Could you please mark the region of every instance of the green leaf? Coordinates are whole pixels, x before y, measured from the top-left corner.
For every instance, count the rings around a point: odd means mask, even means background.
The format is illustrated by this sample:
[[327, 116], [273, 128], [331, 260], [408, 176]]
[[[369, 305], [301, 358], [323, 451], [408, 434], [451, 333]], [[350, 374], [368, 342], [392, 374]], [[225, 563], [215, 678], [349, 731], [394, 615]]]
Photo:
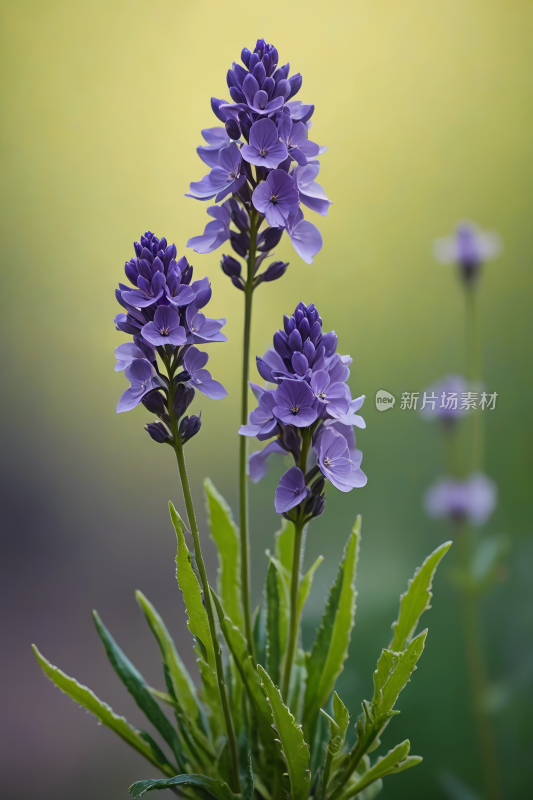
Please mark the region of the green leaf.
[[218, 682], [216, 673], [206, 661], [198, 657], [197, 662], [200, 672], [202, 682], [202, 686], [200, 691], [201, 697], [206, 713], [213, 742], [216, 742], [221, 735], [225, 735], [226, 730], [222, 712]]
[[344, 705], [336, 692], [334, 692], [333, 701], [333, 707], [334, 719], [321, 708], [322, 715], [328, 720], [330, 729], [330, 737], [326, 752], [326, 758], [324, 767], [323, 784], [325, 792], [327, 791], [333, 760], [339, 753], [344, 743], [347, 729], [349, 724], [350, 716], [348, 710]]
[[430, 608], [431, 590], [433, 577], [439, 563], [451, 546], [452, 542], [450, 541], [443, 544], [432, 553], [415, 572], [413, 578], [409, 581], [407, 591], [400, 598], [400, 610], [398, 620], [392, 626], [394, 635], [389, 645], [389, 649], [395, 652], [400, 652], [413, 637], [421, 615]]
[[275, 535], [275, 556], [289, 577], [291, 575], [294, 551], [294, 544], [295, 530], [294, 523], [282, 518], [282, 527]]
[[324, 559], [323, 556], [319, 556], [304, 576], [301, 581], [299, 589], [297, 612], [298, 618], [300, 618], [305, 604], [310, 592], [314, 574]]
[[326, 609], [321, 621], [312, 650], [307, 659], [308, 678], [304, 712], [304, 723], [312, 724], [314, 716], [322, 706], [326, 705], [347, 657], [349, 644], [355, 616], [355, 577], [360, 537], [361, 518], [359, 515], [346, 545], [335, 582], [331, 588]]
[[280, 680], [281, 655], [280, 632], [280, 588], [278, 578], [278, 571], [272, 559], [271, 559], [268, 567], [264, 591], [266, 612], [266, 669], [275, 684], [279, 686]]
[[373, 782], [391, 774], [395, 774], [416, 765], [422, 761], [422, 758], [417, 756], [409, 757], [410, 744], [407, 739], [387, 753], [384, 757], [378, 759], [374, 766], [367, 770], [356, 783], [351, 785], [341, 796], [341, 800], [347, 800], [362, 791]]
[[176, 559], [178, 584], [182, 592], [188, 616], [188, 627], [195, 638], [201, 643], [205, 659], [212, 670], [216, 670], [215, 656], [211, 638], [207, 613], [203, 605], [201, 588], [192, 565], [192, 556], [189, 552], [185, 541], [183, 524], [171, 501], [169, 505], [171, 518], [177, 535], [178, 547]]
[[389, 650], [383, 650], [373, 677], [375, 689], [372, 702], [375, 710], [376, 717], [387, 714], [392, 710], [401, 691], [409, 681], [412, 673], [416, 668], [416, 664], [423, 651], [427, 632], [427, 628], [413, 639], [404, 651], [400, 653], [395, 653]]
[[247, 691], [248, 696], [254, 708], [261, 738], [264, 745], [272, 754], [277, 755], [271, 723], [272, 719], [271, 712], [262, 687], [259, 675], [253, 664], [252, 658], [250, 657], [246, 640], [242, 633], [231, 621], [227, 616], [217, 595], [212, 590], [212, 595], [219, 619], [222, 632]]
[[135, 798], [141, 797], [147, 792], [155, 790], [161, 790], [181, 786], [186, 787], [190, 786], [197, 790], [202, 796], [212, 800], [233, 800], [235, 797], [227, 785], [219, 780], [199, 774], [182, 774], [166, 779], [160, 779], [144, 780], [135, 782], [129, 789], [130, 794]]
[[274, 725], [279, 737], [282, 755], [287, 765], [291, 787], [291, 800], [306, 800], [309, 794], [311, 775], [309, 768], [310, 754], [309, 748], [304, 739], [302, 729], [296, 722], [289, 709], [283, 703], [279, 689], [275, 686], [267, 673], [262, 667], [258, 665], [258, 670], [266, 694], [271, 707]]
[[242, 800], [253, 800], [254, 792], [254, 779], [253, 774], [252, 759], [248, 737], [244, 728], [239, 735], [238, 742], [239, 770], [241, 789]]
[[99, 721], [113, 731], [154, 765], [169, 776], [175, 770], [165, 757], [161, 760], [159, 748], [154, 749], [142, 736], [142, 732], [129, 724], [124, 717], [118, 716], [109, 705], [103, 702], [87, 687], [80, 684], [53, 665], [41, 654], [34, 644], [33, 649], [38, 662], [46, 676], [63, 692], [80, 705], [96, 716]]
[[179, 767], [183, 769], [183, 753], [177, 732], [152, 696], [143, 677], [129, 660], [103, 624], [97, 612], [93, 610], [93, 615], [98, 633], [103, 643], [109, 659], [117, 674], [142, 711], [172, 749], [176, 758]]
[[240, 546], [238, 529], [234, 521], [230, 507], [216, 489], [210, 479], [205, 479], [204, 485], [209, 524], [211, 535], [217, 546], [218, 550], [219, 564], [217, 590], [230, 617], [239, 628], [244, 631], [244, 623], [241, 599], [240, 566]]
[[261, 606], [257, 606], [253, 616], [253, 629], [254, 647], [256, 658], [258, 663], [266, 663], [266, 641], [265, 618], [265, 609]]
[[195, 687], [190, 676], [177, 651], [175, 644], [162, 619], [154, 607], [141, 591], [136, 591], [136, 598], [159, 645], [164, 663], [169, 670], [178, 703], [186, 714], [193, 720], [197, 720], [199, 713], [198, 700]]

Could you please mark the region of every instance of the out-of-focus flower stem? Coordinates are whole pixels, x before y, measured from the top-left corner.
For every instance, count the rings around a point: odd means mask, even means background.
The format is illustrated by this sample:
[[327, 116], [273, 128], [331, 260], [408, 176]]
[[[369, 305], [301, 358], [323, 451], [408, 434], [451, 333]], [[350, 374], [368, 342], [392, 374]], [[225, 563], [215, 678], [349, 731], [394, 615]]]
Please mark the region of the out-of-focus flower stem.
[[[494, 730], [492, 717], [486, 706], [489, 685], [485, 660], [480, 619], [479, 593], [468, 588], [468, 581], [461, 594], [461, 604], [465, 642], [465, 651], [472, 703], [472, 707], [475, 719], [479, 751], [485, 791], [488, 800], [499, 800], [503, 798]], [[482, 369], [477, 309], [477, 283], [465, 284], [466, 314], [466, 323], [467, 377], [474, 389], [481, 388]], [[475, 533], [471, 525], [463, 524], [458, 527], [457, 535], [458, 555], [461, 573], [465, 576], [471, 576], [475, 541]], [[471, 412], [471, 441], [472, 445], [470, 471], [483, 471], [483, 437], [481, 411], [477, 409]]]
[[[300, 580], [300, 568], [302, 557], [302, 545], [305, 522], [303, 508], [300, 507], [297, 519], [294, 523], [295, 531], [290, 594], [290, 622], [289, 637], [282, 686], [282, 696], [285, 702], [288, 703], [291, 673], [296, 649], [298, 634], [298, 600]], [[307, 458], [312, 436], [311, 430], [302, 429], [302, 442], [300, 460], [300, 468], [305, 475], [307, 468]]]
[[[240, 500], [240, 532], [241, 554], [241, 588], [246, 637], [250, 654], [255, 664], [253, 635], [251, 621], [250, 580], [249, 531], [247, 464], [248, 449], [247, 444], [247, 437], [240, 436], [239, 482]], [[248, 393], [250, 346], [253, 288], [258, 230], [260, 219], [259, 213], [252, 207], [250, 215], [250, 243], [247, 262], [247, 276], [244, 289], [245, 305], [243, 348], [242, 391], [241, 424], [246, 425], [248, 421]]]
[[176, 456], [189, 525], [194, 543], [195, 558], [202, 586], [204, 600], [215, 658], [217, 679], [223, 712], [225, 720], [231, 759], [232, 777], [231, 784], [234, 792], [240, 792], [240, 786], [237, 744], [225, 684], [221, 651], [217, 636], [212, 599], [202, 553], [198, 526], [191, 494], [182, 444], [177, 420], [174, 411], [174, 399], [176, 387], [173, 380], [174, 370], [168, 357], [164, 360], [169, 379], [168, 409], [173, 437], [173, 446]]

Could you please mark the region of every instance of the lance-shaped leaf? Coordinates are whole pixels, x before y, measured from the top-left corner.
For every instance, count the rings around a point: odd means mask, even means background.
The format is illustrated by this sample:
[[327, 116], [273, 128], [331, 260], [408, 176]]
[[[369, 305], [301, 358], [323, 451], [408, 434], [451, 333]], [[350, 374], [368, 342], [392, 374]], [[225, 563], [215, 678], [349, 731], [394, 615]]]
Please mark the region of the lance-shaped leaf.
[[326, 609], [321, 621], [312, 650], [307, 659], [308, 676], [304, 714], [304, 722], [310, 724], [319, 708], [325, 706], [333, 690], [348, 654], [348, 649], [355, 616], [355, 578], [360, 536], [361, 517], [359, 515], [346, 546], [335, 582], [331, 588]]
[[197, 719], [199, 715], [198, 700], [195, 687], [189, 674], [178, 653], [174, 642], [164, 622], [154, 607], [141, 591], [136, 591], [136, 598], [159, 645], [164, 663], [167, 667], [171, 677], [178, 703], [186, 714], [193, 720]]
[[378, 759], [374, 766], [367, 770], [355, 784], [353, 784], [340, 796], [341, 800], [346, 800], [358, 794], [375, 781], [379, 780], [388, 775], [395, 774], [418, 764], [422, 761], [422, 758], [417, 756], [408, 757], [410, 746], [410, 742], [406, 740], [391, 750], [383, 757]]
[[253, 800], [254, 792], [254, 781], [251, 751], [248, 736], [244, 728], [239, 735], [238, 745], [239, 770], [242, 800]]
[[291, 575], [294, 551], [294, 546], [295, 530], [294, 523], [282, 518], [282, 528], [275, 534], [275, 556], [289, 577]]
[[192, 556], [189, 552], [185, 540], [183, 524], [172, 503], [170, 501], [169, 506], [171, 518], [176, 532], [178, 547], [176, 559], [178, 584], [182, 592], [188, 616], [188, 626], [193, 636], [201, 643], [205, 659], [212, 670], [216, 671], [215, 655], [211, 638], [207, 614], [202, 599], [202, 592], [192, 564]]
[[280, 680], [281, 655], [280, 632], [280, 592], [282, 588], [279, 584], [279, 578], [278, 571], [274, 562], [270, 559], [264, 590], [266, 613], [266, 668], [274, 683], [279, 686]]
[[432, 553], [415, 572], [413, 578], [409, 581], [407, 591], [400, 598], [400, 610], [398, 619], [392, 625], [394, 635], [388, 648], [395, 652], [401, 652], [414, 635], [421, 615], [430, 608], [432, 580], [439, 563], [451, 546], [452, 542], [450, 541], [443, 544]]
[[34, 644], [33, 649], [38, 662], [46, 676], [63, 692], [78, 704], [96, 716], [99, 721], [113, 731], [154, 765], [167, 775], [171, 775], [174, 769], [159, 749], [144, 738], [143, 732], [129, 724], [124, 717], [118, 716], [109, 705], [103, 702], [88, 688], [67, 675], [48, 661], [39, 651]]
[[123, 652], [102, 622], [97, 612], [93, 610], [93, 615], [98, 633], [104, 645], [108, 658], [120, 679], [139, 707], [172, 749], [180, 769], [184, 767], [183, 753], [177, 732], [150, 693], [148, 686], [143, 677]]
[[199, 774], [181, 774], [170, 778], [164, 779], [141, 780], [134, 783], [129, 789], [129, 791], [133, 798], [138, 798], [150, 791], [159, 790], [181, 786], [184, 787], [193, 787], [200, 795], [208, 800], [234, 800], [235, 796], [226, 784], [216, 779]]
[[240, 629], [244, 631], [244, 625], [241, 598], [240, 569], [240, 547], [238, 530], [235, 524], [230, 507], [216, 489], [210, 480], [206, 479], [204, 483], [209, 524], [211, 535], [217, 546], [218, 550], [219, 564], [217, 590], [229, 616]]
[[249, 654], [246, 640], [241, 632], [226, 615], [219, 598], [212, 592], [213, 599], [217, 612], [222, 632], [243, 681], [249, 698], [254, 707], [259, 731], [263, 744], [272, 754], [277, 755], [274, 745], [274, 737], [271, 725], [272, 720], [271, 712], [262, 687], [260, 677]]
[[395, 653], [390, 650], [383, 650], [373, 677], [375, 690], [372, 702], [376, 718], [392, 711], [400, 692], [410, 680], [410, 676], [416, 668], [416, 664], [423, 651], [427, 632], [427, 628], [413, 639], [404, 651], [400, 653]]
[[323, 777], [324, 794], [327, 791], [333, 760], [339, 753], [344, 743], [347, 729], [349, 724], [350, 716], [347, 708], [346, 708], [336, 692], [334, 692], [333, 701], [333, 709], [334, 719], [322, 709], [320, 710], [329, 723], [330, 731], [330, 738], [327, 746]]
[[309, 794], [311, 775], [309, 768], [310, 754], [309, 746], [305, 742], [301, 726], [297, 725], [294, 717], [284, 704], [279, 690], [262, 667], [258, 665], [258, 671], [271, 708], [275, 729], [279, 737], [282, 755], [287, 765], [291, 788], [291, 800], [306, 800]]

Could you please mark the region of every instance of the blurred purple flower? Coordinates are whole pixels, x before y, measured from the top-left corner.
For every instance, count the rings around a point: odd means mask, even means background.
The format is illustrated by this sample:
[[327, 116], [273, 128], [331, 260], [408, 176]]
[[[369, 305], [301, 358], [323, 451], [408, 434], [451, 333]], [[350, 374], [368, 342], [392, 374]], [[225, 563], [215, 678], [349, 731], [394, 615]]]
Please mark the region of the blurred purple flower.
[[441, 264], [458, 264], [466, 281], [470, 281], [477, 277], [480, 265], [494, 259], [502, 252], [502, 245], [500, 237], [495, 232], [483, 232], [475, 223], [464, 221], [457, 225], [455, 231], [451, 236], [438, 239], [434, 242], [434, 257]]
[[472, 473], [466, 480], [451, 478], [442, 478], [436, 481], [425, 494], [424, 506], [428, 515], [435, 518], [448, 517], [455, 520], [467, 520], [474, 525], [482, 525], [489, 519], [497, 504], [497, 486], [485, 473]]

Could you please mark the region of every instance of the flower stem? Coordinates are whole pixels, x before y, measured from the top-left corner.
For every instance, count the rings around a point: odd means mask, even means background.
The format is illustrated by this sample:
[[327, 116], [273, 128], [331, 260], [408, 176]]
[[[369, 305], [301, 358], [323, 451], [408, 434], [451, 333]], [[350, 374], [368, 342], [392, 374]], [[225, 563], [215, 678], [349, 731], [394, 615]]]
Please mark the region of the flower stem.
[[295, 525], [295, 531], [293, 557], [291, 581], [290, 600], [290, 625], [289, 638], [282, 687], [282, 695], [283, 699], [287, 704], [290, 685], [291, 674], [296, 648], [298, 633], [298, 600], [300, 577], [300, 569], [302, 537], [305, 526], [303, 520], [299, 518]]
[[[251, 620], [250, 582], [249, 528], [247, 466], [247, 437], [240, 436], [239, 476], [240, 508], [241, 577], [242, 602], [245, 626], [245, 631], [249, 652], [255, 664], [254, 644]], [[250, 243], [247, 264], [247, 277], [244, 290], [245, 298], [245, 307], [243, 349], [242, 390], [241, 424], [246, 426], [248, 419], [248, 388], [253, 287], [258, 229], [260, 216], [253, 207], [250, 214]]]
[[[295, 654], [298, 635], [298, 598], [299, 592], [302, 539], [305, 526], [304, 508], [300, 507], [298, 517], [294, 523], [295, 531], [290, 594], [290, 622], [289, 639], [284, 671], [282, 689], [282, 696], [287, 704], [291, 674]], [[302, 444], [300, 458], [300, 468], [305, 475], [307, 469], [307, 458], [311, 440], [311, 431], [307, 429], [302, 429]]]
[[231, 759], [231, 784], [234, 792], [240, 792], [240, 786], [237, 744], [225, 685], [221, 651], [217, 635], [211, 594], [201, 548], [199, 532], [187, 473], [183, 447], [173, 406], [175, 391], [175, 386], [173, 382], [173, 372], [167, 363], [170, 382], [168, 406], [174, 443], [173, 448], [176, 455], [180, 477], [190, 530], [193, 537], [196, 562], [202, 586], [204, 600], [215, 658], [217, 680], [226, 727]]

